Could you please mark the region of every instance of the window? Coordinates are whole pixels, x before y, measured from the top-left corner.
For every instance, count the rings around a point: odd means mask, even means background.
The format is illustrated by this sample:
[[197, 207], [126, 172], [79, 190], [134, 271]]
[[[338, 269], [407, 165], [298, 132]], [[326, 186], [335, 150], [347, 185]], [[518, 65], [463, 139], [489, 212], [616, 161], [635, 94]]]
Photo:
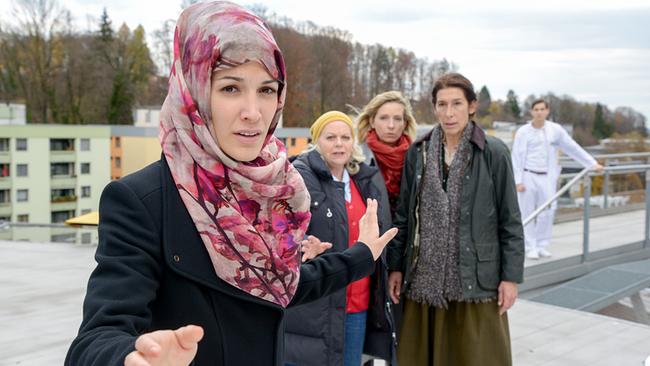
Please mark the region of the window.
[[81, 211], [81, 215], [84, 215], [89, 213], [93, 210], [89, 209], [82, 209]]
[[51, 170], [51, 175], [52, 177], [57, 176], [72, 176], [74, 172], [74, 163], [52, 163], [50, 164]]
[[0, 164], [0, 178], [9, 177], [10, 175], [10, 165], [7, 163], [2, 163], [4, 164]]
[[115, 157], [115, 167], [117, 168], [121, 168], [121, 158], [119, 157]]
[[90, 151], [90, 139], [86, 138], [82, 138], [81, 140], [80, 138], [80, 150], [83, 151]]
[[17, 164], [16, 167], [16, 176], [19, 177], [27, 177], [28, 175], [28, 165], [26, 164]]
[[2, 189], [4, 190], [0, 190], [0, 203], [10, 203], [11, 201], [10, 197], [11, 199], [10, 191], [9, 189]]
[[10, 142], [9, 138], [0, 138], [0, 152], [9, 152]]
[[84, 197], [90, 197], [91, 195], [91, 187], [89, 186], [82, 186], [81, 189], [81, 196]]
[[74, 139], [50, 139], [50, 151], [74, 151]]
[[27, 214], [20, 214], [18, 215], [17, 216], [17, 222], [28, 223], [29, 221], [29, 215]]
[[27, 151], [27, 139], [25, 138], [17, 138], [16, 141], [16, 151]]
[[80, 173], [83, 174], [90, 174], [90, 163], [81, 163], [80, 169]]
[[51, 214], [51, 223], [62, 223], [69, 219], [73, 217], [75, 212], [74, 210], [67, 210], [65, 211], [52, 211]]
[[296, 144], [296, 138], [290, 138], [290, 146], [295, 146]]
[[18, 189], [16, 192], [16, 201], [19, 202], [27, 202], [28, 200], [28, 190], [26, 189]]
[[120, 137], [115, 137], [115, 146], [116, 148], [120, 148], [121, 146], [121, 141]]

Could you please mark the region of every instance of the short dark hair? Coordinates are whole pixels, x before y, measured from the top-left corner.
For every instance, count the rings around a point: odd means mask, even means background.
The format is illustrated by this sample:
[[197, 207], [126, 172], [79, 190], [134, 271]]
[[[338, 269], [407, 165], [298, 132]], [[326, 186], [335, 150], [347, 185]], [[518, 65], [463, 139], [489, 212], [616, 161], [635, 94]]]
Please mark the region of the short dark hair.
[[543, 103], [545, 107], [545, 108], [549, 108], [549, 105], [547, 101], [541, 98], [537, 99], [535, 99], [531, 104], [531, 109], [532, 109], [538, 104]]
[[441, 76], [434, 84], [432, 95], [432, 101], [435, 106], [437, 99], [437, 92], [441, 90], [446, 88], [455, 87], [460, 88], [463, 92], [465, 96], [468, 103], [470, 103], [477, 100], [477, 96], [472, 83], [465, 77], [459, 73], [448, 73]]

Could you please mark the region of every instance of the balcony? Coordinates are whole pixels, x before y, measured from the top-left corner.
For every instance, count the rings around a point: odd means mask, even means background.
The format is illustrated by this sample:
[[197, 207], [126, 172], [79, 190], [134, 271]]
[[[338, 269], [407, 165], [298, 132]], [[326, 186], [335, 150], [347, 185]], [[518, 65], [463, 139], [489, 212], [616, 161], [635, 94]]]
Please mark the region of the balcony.
[[74, 162], [76, 159], [76, 152], [73, 150], [67, 151], [69, 150], [65, 150], [63, 151], [50, 151], [50, 162], [55, 163], [63, 163]]
[[77, 206], [76, 198], [75, 196], [75, 200], [69, 201], [54, 201], [54, 199], [51, 203], [51, 208], [52, 210], [63, 211], [68, 210], [72, 211], [76, 210]]
[[8, 177], [4, 178], [0, 178], [0, 190], [10, 190], [12, 186], [12, 180]]
[[51, 203], [55, 203], [72, 202], [76, 202], [77, 200], [77, 196], [75, 195], [67, 195], [63, 196], [52, 196], [51, 199]]
[[51, 177], [50, 184], [51, 188], [62, 188], [75, 187], [77, 184], [77, 176], [74, 174], [65, 174], [61, 175], [52, 175]]
[[0, 216], [7, 216], [11, 217], [13, 211], [11, 202], [0, 202]]

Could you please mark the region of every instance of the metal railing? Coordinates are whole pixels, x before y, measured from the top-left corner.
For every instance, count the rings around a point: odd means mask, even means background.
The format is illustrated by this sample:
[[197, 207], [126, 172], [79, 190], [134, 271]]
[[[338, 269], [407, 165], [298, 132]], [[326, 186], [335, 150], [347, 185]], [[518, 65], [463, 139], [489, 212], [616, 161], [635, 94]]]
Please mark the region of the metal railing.
[[[591, 182], [592, 176], [603, 174], [606, 181], [604, 187], [604, 191], [609, 183], [609, 176], [618, 174], [639, 173], [645, 173], [645, 223], [644, 248], [650, 247], [650, 164], [635, 164], [629, 165], [612, 166], [605, 165], [602, 173], [593, 171], [588, 168], [583, 170], [576, 174], [564, 174], [561, 176], [566, 178], [571, 177], [570, 181], [560, 188], [553, 197], [540, 206], [529, 216], [523, 220], [523, 226], [527, 225], [546, 209], [551, 206], [554, 202], [578, 182], [582, 180], [583, 184], [583, 197], [584, 201], [583, 210], [583, 245], [582, 262], [587, 262], [589, 255], [589, 231], [591, 199]], [[616, 154], [596, 156], [601, 159], [605, 158], [623, 157], [627, 158], [632, 157], [650, 157], [650, 153], [632, 153], [628, 154]]]
[[[603, 166], [607, 167], [608, 166], [629, 165], [637, 165], [646, 163], [650, 163], [650, 152], [637, 152], [635, 153], [600, 154], [592, 156], [597, 160], [601, 161]], [[604, 172], [603, 195], [603, 208], [607, 209], [609, 206], [609, 192], [610, 174], [607, 170]], [[566, 163], [572, 160], [569, 156], [563, 156], [559, 159], [561, 163]]]

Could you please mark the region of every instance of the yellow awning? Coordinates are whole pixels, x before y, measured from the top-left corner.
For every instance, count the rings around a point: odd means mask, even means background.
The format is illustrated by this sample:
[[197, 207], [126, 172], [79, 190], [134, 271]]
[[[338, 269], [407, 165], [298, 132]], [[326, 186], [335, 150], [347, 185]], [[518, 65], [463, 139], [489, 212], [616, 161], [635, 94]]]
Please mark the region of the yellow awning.
[[72, 218], [65, 221], [65, 224], [73, 226], [97, 226], [99, 221], [99, 215], [98, 211], [93, 212]]

